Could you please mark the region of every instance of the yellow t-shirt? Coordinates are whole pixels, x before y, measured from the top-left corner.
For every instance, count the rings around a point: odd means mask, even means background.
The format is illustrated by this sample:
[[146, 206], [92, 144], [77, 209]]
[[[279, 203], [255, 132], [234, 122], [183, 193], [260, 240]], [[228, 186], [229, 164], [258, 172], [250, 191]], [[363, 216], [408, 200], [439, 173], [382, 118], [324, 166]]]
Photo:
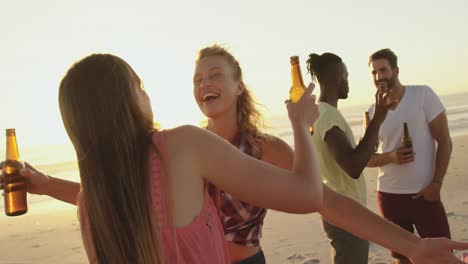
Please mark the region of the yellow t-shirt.
[[351, 198], [366, 206], [366, 185], [365, 180], [362, 174], [358, 179], [353, 179], [339, 166], [324, 140], [326, 133], [334, 127], [337, 127], [344, 132], [353, 149], [356, 145], [352, 130], [338, 109], [324, 102], [318, 103], [320, 115], [314, 124], [314, 133], [312, 137], [319, 159], [323, 182], [334, 191]]

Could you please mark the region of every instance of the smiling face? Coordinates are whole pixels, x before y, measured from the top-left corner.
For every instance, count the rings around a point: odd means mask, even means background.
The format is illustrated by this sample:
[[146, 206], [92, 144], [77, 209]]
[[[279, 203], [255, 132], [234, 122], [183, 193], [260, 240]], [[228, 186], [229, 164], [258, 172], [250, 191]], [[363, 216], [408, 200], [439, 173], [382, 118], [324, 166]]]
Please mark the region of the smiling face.
[[244, 86], [240, 80], [236, 80], [233, 67], [229, 64], [223, 56], [208, 56], [199, 60], [196, 67], [193, 79], [194, 89], [194, 96], [199, 107], [203, 114], [209, 118], [215, 118], [227, 112], [236, 112], [236, 103], [239, 95], [241, 95], [244, 90]]
[[370, 65], [371, 69], [371, 72], [373, 76], [374, 83], [378, 89], [385, 89], [389, 91], [392, 90], [397, 82], [398, 74], [398, 68], [392, 68], [389, 61], [383, 58], [381, 59], [377, 59], [372, 61]]
[[393, 68], [388, 60], [384, 58], [372, 60], [370, 64], [371, 70], [373, 77], [374, 83], [377, 89], [380, 89], [386, 92], [387, 96], [387, 102], [393, 109], [398, 103], [400, 98], [399, 97], [398, 89], [395, 89], [399, 83], [398, 77], [399, 69], [398, 67]]

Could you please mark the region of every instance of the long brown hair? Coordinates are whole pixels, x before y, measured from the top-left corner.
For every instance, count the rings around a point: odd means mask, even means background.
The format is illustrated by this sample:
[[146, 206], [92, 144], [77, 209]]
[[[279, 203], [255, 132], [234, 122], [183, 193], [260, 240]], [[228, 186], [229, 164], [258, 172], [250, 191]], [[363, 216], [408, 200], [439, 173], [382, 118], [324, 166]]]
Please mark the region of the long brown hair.
[[214, 45], [201, 49], [198, 54], [196, 61], [197, 64], [203, 58], [211, 56], [222, 56], [234, 70], [234, 79], [243, 83], [245, 88], [242, 94], [238, 98], [236, 105], [237, 124], [240, 131], [244, 133], [246, 140], [252, 148], [252, 157], [261, 158], [261, 151], [262, 141], [269, 139], [268, 135], [261, 133], [259, 129], [264, 125], [263, 116], [256, 106], [259, 103], [256, 103], [250, 91], [243, 82], [243, 77], [242, 70], [239, 63], [231, 53], [225, 48], [219, 45], [215, 44]]
[[61, 82], [59, 90], [59, 104], [64, 126], [75, 148], [77, 155], [82, 187], [85, 194], [84, 203], [89, 217], [90, 229], [98, 263], [162, 263], [163, 259], [155, 210], [152, 210], [149, 170], [149, 153], [151, 144], [151, 135], [155, 128], [152, 122], [143, 113], [138, 104], [135, 88], [139, 81], [138, 76], [124, 60], [110, 54], [93, 54], [72, 65]]

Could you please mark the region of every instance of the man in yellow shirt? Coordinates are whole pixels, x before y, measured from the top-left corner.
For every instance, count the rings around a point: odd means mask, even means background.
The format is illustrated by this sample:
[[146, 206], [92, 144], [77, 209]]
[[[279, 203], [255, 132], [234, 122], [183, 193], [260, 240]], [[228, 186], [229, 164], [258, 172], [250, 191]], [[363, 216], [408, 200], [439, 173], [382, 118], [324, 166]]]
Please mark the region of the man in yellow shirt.
[[[340, 57], [331, 53], [320, 54], [310, 54], [307, 63], [308, 68], [313, 78], [317, 79], [320, 85], [319, 109], [321, 114], [314, 124], [313, 139], [318, 154], [324, 183], [333, 190], [351, 198], [365, 206], [366, 202], [366, 186], [362, 172], [374, 151], [374, 146], [378, 139], [379, 127], [384, 120], [388, 111], [388, 106], [384, 105], [384, 92], [379, 90], [376, 96], [376, 108], [374, 116], [365, 132], [364, 136], [357, 146], [351, 129], [341, 113], [337, 108], [339, 99], [347, 99], [349, 90], [348, 81], [348, 73], [345, 65]], [[324, 230], [330, 240], [333, 263], [338, 264], [346, 263], [361, 264], [368, 263], [369, 242], [333, 225], [325, 219], [322, 220]]]

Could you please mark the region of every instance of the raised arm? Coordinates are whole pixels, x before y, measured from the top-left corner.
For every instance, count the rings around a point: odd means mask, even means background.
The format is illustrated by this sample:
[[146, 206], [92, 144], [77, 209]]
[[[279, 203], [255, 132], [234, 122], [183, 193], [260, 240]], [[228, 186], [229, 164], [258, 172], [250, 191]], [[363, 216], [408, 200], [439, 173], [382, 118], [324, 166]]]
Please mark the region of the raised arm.
[[374, 115], [367, 128], [363, 137], [357, 146], [354, 149], [345, 134], [340, 128], [334, 127], [326, 132], [324, 139], [330, 151], [341, 168], [351, 177], [355, 179], [359, 178], [363, 170], [374, 152], [374, 146], [378, 139], [378, 134], [380, 126], [383, 122], [388, 112], [388, 105], [386, 105], [383, 91], [377, 90], [375, 97], [376, 99], [375, 110]]

